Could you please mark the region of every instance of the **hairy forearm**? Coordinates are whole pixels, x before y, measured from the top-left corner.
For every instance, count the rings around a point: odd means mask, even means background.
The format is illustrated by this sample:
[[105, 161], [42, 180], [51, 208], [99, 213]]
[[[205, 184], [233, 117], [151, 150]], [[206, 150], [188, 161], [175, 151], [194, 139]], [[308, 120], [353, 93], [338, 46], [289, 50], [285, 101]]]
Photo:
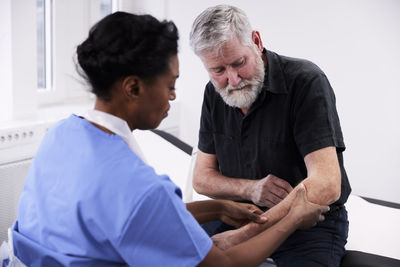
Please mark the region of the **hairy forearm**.
[[212, 198], [217, 198], [235, 200], [249, 200], [248, 191], [250, 185], [255, 182], [253, 180], [238, 178], [231, 178], [223, 176], [220, 172], [214, 169], [210, 168], [209, 169], [195, 170], [193, 185], [194, 189], [200, 194], [202, 194]]

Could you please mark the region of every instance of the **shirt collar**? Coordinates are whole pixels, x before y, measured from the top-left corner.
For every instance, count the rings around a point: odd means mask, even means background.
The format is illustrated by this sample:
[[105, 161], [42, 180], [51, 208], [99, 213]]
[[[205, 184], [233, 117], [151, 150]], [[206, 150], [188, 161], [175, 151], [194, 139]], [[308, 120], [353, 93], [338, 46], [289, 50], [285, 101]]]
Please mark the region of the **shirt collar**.
[[266, 56], [267, 60], [266, 75], [264, 82], [264, 87], [266, 91], [277, 94], [287, 94], [288, 92], [286, 83], [279, 57], [277, 54], [264, 48], [263, 52]]
[[275, 94], [287, 94], [287, 89], [286, 84], [280, 62], [277, 54], [267, 50], [264, 48], [262, 52], [266, 57], [267, 64], [265, 70], [264, 83], [261, 91], [258, 96], [256, 100], [251, 106], [248, 113], [249, 114], [251, 113], [264, 103], [264, 102], [267, 97], [267, 92]]
[[104, 127], [122, 138], [134, 153], [146, 163], [145, 157], [141, 150], [132, 133], [126, 121], [122, 119], [111, 114], [107, 113], [97, 110], [89, 110], [84, 117], [89, 121], [95, 123]]

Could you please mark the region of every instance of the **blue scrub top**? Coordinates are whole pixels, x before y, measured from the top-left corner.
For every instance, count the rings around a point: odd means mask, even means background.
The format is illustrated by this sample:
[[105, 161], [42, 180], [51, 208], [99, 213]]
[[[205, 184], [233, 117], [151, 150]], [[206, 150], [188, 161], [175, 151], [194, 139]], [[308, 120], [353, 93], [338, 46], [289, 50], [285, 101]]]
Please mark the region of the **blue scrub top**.
[[16, 256], [29, 266], [117, 266], [127, 264], [131, 266], [195, 266], [205, 257], [211, 248], [212, 241], [187, 210], [181, 198], [181, 190], [165, 175], [157, 175], [153, 169], [136, 156], [119, 136], [106, 133], [80, 117], [74, 115], [60, 122], [46, 134], [30, 169], [20, 201], [17, 221], [14, 225], [13, 237]]

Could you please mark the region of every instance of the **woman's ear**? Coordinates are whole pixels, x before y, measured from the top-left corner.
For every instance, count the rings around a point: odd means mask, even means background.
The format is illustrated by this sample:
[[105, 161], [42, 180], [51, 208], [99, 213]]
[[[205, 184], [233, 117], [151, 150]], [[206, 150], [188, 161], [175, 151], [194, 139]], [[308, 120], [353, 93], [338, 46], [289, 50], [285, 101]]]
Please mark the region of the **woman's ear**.
[[141, 81], [139, 77], [132, 75], [133, 76], [128, 76], [123, 79], [122, 84], [122, 89], [124, 93], [124, 94], [128, 99], [133, 100], [137, 98], [139, 96], [142, 82]]

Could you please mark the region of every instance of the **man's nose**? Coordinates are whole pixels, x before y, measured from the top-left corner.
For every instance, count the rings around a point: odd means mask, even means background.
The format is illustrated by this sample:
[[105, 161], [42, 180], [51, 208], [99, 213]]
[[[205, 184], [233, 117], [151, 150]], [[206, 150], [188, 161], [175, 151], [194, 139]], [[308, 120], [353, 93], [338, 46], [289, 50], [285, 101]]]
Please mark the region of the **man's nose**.
[[232, 86], [236, 86], [240, 83], [241, 79], [241, 78], [236, 70], [232, 68], [228, 68], [230, 69], [227, 69], [227, 80], [228, 84]]

